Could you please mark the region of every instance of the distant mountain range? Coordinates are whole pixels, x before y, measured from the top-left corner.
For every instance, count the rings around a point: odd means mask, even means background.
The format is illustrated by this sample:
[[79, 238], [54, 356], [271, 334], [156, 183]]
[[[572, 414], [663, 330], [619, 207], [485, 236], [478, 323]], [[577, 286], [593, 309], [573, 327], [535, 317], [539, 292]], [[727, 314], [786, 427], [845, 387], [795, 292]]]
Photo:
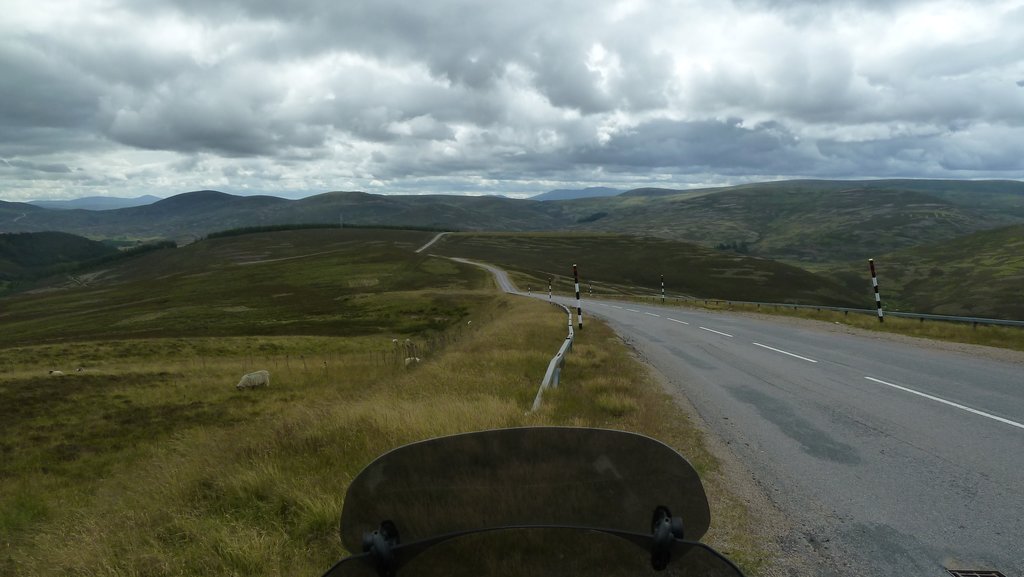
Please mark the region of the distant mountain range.
[[[55, 210], [25, 203], [0, 202], [0, 232], [62, 231], [97, 239], [171, 239], [182, 243], [221, 230], [241, 227], [320, 223], [327, 224], [411, 226], [470, 231], [521, 232], [602, 232], [694, 242], [712, 248], [781, 261], [818, 272], [858, 271], [865, 259], [908, 251], [936, 246], [947, 252], [960, 240], [980, 232], [1024, 224], [1024, 181], [890, 180], [846, 181], [797, 180], [691, 190], [641, 188], [615, 195], [557, 200], [518, 199], [490, 196], [422, 195], [379, 195], [360, 192], [331, 192], [296, 200], [265, 196], [238, 196], [208, 190], [185, 193], [142, 206], [97, 211], [78, 209]], [[982, 265], [1004, 235], [964, 241], [986, 254], [962, 255], [963, 262]], [[1009, 278], [1024, 278], [1024, 266], [1011, 259], [1000, 265]], [[958, 305], [930, 298], [927, 307], [951, 311]], [[913, 296], [899, 297], [899, 302], [925, 313]], [[906, 276], [905, 285], [913, 289], [917, 273]], [[929, 278], [939, 280], [939, 273], [929, 272]], [[941, 270], [944, 266], [937, 260], [933, 268]], [[930, 251], [929, 263], [938, 258]]]
[[28, 204], [44, 208], [65, 210], [70, 209], [99, 210], [109, 210], [147, 205], [162, 200], [158, 197], [149, 195], [132, 198], [108, 197], [97, 196], [80, 198], [71, 200], [42, 200], [30, 201]]
[[[569, 231], [608, 232], [691, 241], [713, 248], [738, 249], [751, 255], [781, 260], [813, 269], [948, 240], [980, 231], [1024, 223], [1024, 183], [1017, 181], [883, 180], [861, 181], [805, 181], [775, 182], [696, 190], [637, 189], [616, 195], [545, 201], [486, 196], [428, 195], [380, 195], [357, 192], [330, 192], [293, 201], [270, 196], [237, 196], [209, 190], [185, 193], [142, 206], [97, 211], [78, 209], [55, 210], [24, 203], [0, 202], [0, 232], [64, 231], [93, 238], [170, 239], [186, 242], [214, 231], [240, 227], [306, 223], [432, 227], [472, 231]], [[613, 189], [597, 189], [595, 195]]]

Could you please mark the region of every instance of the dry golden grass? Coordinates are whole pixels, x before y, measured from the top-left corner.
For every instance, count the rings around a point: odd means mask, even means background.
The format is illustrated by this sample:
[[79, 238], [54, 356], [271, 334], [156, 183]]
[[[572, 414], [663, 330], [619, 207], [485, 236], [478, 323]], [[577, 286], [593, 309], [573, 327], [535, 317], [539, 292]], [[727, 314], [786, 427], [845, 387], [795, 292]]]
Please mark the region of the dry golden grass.
[[[499, 427], [549, 424], [609, 427], [646, 433], [680, 449], [704, 476], [715, 473], [716, 465], [697, 432], [609, 328], [591, 321], [568, 358], [560, 387], [548, 393], [540, 412], [527, 413], [549, 360], [565, 337], [565, 315], [545, 303], [499, 296], [442, 346], [407, 369], [389, 349], [392, 341], [383, 338], [263, 337], [256, 339], [164, 340], [90, 344], [76, 349], [89, 374], [107, 379], [84, 397], [70, 393], [63, 409], [85, 424], [110, 403], [129, 399], [131, 407], [163, 408], [201, 402], [209, 418], [190, 418], [188, 412], [173, 413], [160, 423], [163, 432], [130, 422], [109, 434], [142, 436], [134, 444], [121, 439], [111, 461], [86, 452], [49, 474], [28, 463], [0, 482], [8, 503], [39, 503], [43, 512], [25, 522], [7, 524], [0, 559], [1, 575], [161, 576], [182, 575], [318, 575], [343, 555], [336, 528], [346, 487], [359, 470], [379, 454], [402, 444], [442, 435]], [[718, 484], [710, 485], [713, 513], [741, 522], [746, 510]], [[714, 543], [736, 553], [750, 569], [760, 565], [757, 545], [713, 532]], [[273, 384], [267, 389], [238, 392], [232, 387], [241, 371], [269, 367]], [[24, 377], [32, 363], [61, 352], [38, 347], [18, 352], [23, 363], [2, 378], [4, 383]], [[74, 386], [73, 376], [49, 386]]]

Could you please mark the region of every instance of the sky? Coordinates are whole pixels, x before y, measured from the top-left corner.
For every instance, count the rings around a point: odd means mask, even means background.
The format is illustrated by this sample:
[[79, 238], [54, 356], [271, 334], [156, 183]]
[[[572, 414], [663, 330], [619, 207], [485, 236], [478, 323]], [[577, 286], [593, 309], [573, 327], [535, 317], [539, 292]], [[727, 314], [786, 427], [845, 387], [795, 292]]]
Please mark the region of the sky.
[[635, 0], [608, 2], [593, 0], [4, 0], [0, 21], [0, 199], [13, 201], [101, 196], [169, 195], [207, 188], [238, 194], [270, 194], [292, 198], [334, 190], [398, 193], [500, 194], [522, 197], [558, 188], [659, 186], [681, 188], [792, 178], [1024, 178], [1024, 0], [963, 2], [911, 0]]

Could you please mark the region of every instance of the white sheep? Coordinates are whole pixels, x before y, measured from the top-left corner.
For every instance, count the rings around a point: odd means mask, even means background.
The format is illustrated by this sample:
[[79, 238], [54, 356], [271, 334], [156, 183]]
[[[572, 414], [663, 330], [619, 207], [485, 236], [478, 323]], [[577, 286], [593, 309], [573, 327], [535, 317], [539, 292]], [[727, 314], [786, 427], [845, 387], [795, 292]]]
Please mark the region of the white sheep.
[[236, 389], [240, 390], [248, 388], [253, 388], [263, 386], [269, 386], [270, 382], [270, 373], [266, 370], [262, 370], [244, 375], [236, 386]]
[[59, 370], [50, 370], [48, 375], [56, 377], [63, 376], [65, 375], [65, 373]]
[[404, 363], [406, 367], [408, 367], [414, 363], [418, 363], [422, 360], [418, 357], [407, 357], [409, 358], [405, 358]]

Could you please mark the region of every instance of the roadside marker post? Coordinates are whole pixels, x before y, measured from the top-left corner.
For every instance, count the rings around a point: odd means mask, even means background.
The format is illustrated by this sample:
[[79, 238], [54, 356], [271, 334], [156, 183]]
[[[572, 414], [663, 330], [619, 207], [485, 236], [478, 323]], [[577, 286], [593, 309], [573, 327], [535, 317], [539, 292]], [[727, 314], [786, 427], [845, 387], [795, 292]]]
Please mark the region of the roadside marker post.
[[663, 305], [665, 302], [665, 286], [664, 275], [661, 275], [661, 299]]
[[573, 264], [573, 271], [575, 290], [578, 324], [579, 329], [583, 329], [583, 318], [581, 306], [580, 295], [578, 272], [577, 264]]
[[880, 323], [884, 323], [884, 317], [877, 278], [874, 261], [873, 259], [869, 259], [869, 266], [872, 279], [872, 283], [877, 310], [878, 319]]
[[552, 283], [553, 277], [549, 277], [549, 282], [548, 286], [549, 300], [553, 299], [552, 298]]

